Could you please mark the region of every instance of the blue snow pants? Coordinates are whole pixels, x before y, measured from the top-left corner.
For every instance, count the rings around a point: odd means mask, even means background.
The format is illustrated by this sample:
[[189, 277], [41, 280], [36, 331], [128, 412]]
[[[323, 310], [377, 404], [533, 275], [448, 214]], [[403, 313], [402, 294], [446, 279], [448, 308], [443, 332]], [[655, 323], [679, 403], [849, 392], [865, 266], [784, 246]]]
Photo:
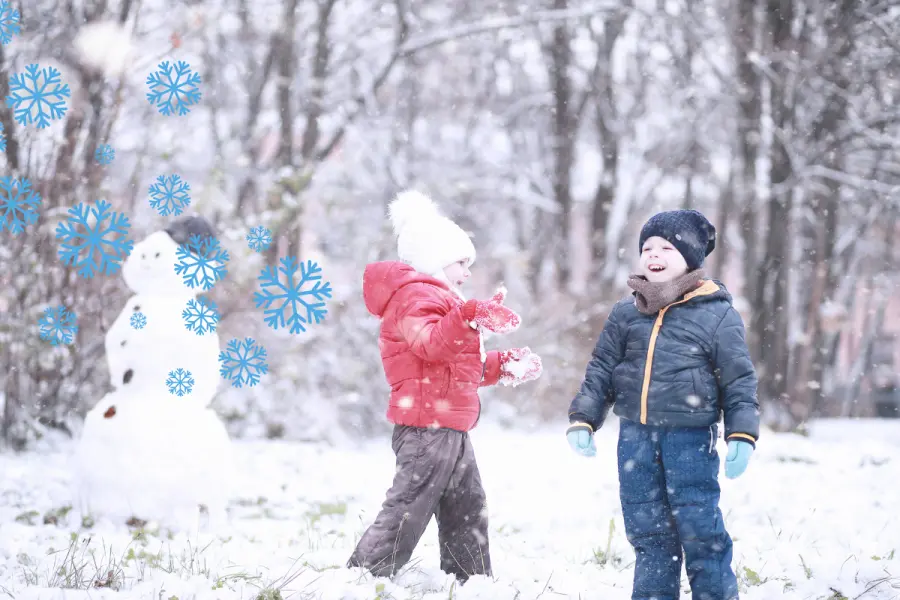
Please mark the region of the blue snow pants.
[[718, 506], [720, 491], [718, 481], [719, 459], [715, 447], [717, 424], [707, 428], [689, 428], [650, 426], [621, 419], [617, 454], [621, 501], [627, 538], [636, 555], [632, 600], [678, 600], [683, 556], [693, 600], [734, 600], [738, 598], [737, 580], [731, 567], [732, 541], [724, 526], [722, 513]]

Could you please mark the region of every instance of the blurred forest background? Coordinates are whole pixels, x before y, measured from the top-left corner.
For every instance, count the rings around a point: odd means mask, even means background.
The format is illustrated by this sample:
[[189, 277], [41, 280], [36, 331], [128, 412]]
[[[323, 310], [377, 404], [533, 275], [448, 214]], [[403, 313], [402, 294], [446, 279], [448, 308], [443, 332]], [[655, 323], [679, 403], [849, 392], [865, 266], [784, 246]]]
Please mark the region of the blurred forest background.
[[[2, 174], [29, 178], [44, 197], [40, 221], [20, 236], [0, 235], [0, 386], [3, 443], [18, 450], [55, 429], [76, 435], [82, 415], [108, 390], [103, 337], [130, 294], [121, 276], [82, 279], [56, 259], [55, 226], [70, 205], [103, 198], [130, 216], [135, 242], [168, 223], [148, 206], [147, 189], [160, 174], [178, 173], [192, 185], [192, 212], [210, 218], [231, 257], [228, 276], [210, 295], [224, 313], [219, 337], [253, 336], [269, 350], [270, 374], [252, 389], [221, 388], [215, 404], [234, 436], [303, 439], [383, 433], [386, 394], [376, 341], [379, 322], [366, 312], [360, 295], [364, 264], [397, 256], [385, 208], [395, 193], [409, 186], [428, 193], [473, 236], [478, 253], [468, 297], [486, 297], [502, 281], [525, 324], [513, 337], [488, 339], [487, 346], [528, 345], [544, 358], [545, 374], [535, 385], [482, 391], [486, 416], [520, 427], [564, 418], [611, 303], [628, 292], [624, 282], [637, 257], [637, 231], [654, 211], [683, 207], [701, 209], [719, 229], [719, 244], [706, 269], [729, 286], [748, 327], [765, 420], [773, 428], [790, 431], [815, 416], [896, 416], [894, 369], [900, 314], [894, 295], [898, 275], [897, 223], [900, 206], [900, 4], [895, 0], [454, 0], [31, 0], [11, 3], [22, 14], [22, 34], [0, 50], [0, 96], [7, 97], [10, 75], [35, 62], [59, 68], [73, 92], [65, 118], [43, 131], [18, 126], [4, 103], [0, 119], [8, 139]], [[325, 322], [298, 336], [269, 330], [251, 301], [260, 269], [287, 254], [319, 261], [336, 291]], [[203, 101], [184, 117], [162, 117], [146, 99], [145, 78], [163, 60], [187, 60], [202, 76]], [[75, 345], [53, 348], [38, 338], [36, 321], [45, 307], [59, 303], [76, 311], [80, 328]], [[277, 241], [265, 255], [248, 250], [244, 237], [257, 224], [271, 228]], [[116, 149], [116, 162], [106, 168], [93, 160], [96, 147], [106, 142]]]

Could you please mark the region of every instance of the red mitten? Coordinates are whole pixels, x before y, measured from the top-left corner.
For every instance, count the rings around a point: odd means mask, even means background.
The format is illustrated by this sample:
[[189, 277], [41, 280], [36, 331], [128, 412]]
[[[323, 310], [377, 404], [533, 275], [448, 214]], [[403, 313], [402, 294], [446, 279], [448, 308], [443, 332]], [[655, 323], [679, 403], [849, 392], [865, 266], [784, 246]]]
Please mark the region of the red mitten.
[[505, 295], [505, 290], [501, 289], [488, 301], [469, 300], [462, 306], [462, 315], [465, 320], [474, 322], [479, 326], [494, 333], [505, 334], [516, 330], [520, 324], [521, 320], [518, 314], [501, 304]]
[[522, 383], [535, 380], [542, 374], [542, 362], [540, 357], [532, 352], [527, 346], [523, 348], [514, 348], [500, 353], [501, 372], [499, 382], [502, 384], [516, 386]]

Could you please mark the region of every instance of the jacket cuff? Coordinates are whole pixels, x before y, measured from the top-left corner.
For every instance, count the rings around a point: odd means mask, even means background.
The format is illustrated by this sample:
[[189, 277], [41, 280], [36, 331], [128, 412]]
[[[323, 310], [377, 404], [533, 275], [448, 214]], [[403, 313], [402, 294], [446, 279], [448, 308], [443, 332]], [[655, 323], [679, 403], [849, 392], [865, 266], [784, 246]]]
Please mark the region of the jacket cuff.
[[480, 387], [492, 386], [498, 383], [501, 373], [500, 352], [495, 350], [487, 352], [486, 359], [483, 370], [483, 375]]
[[752, 435], [744, 433], [736, 432], [728, 435], [725, 441], [742, 441], [751, 444], [755, 450], [756, 446], [756, 439]]
[[478, 301], [473, 299], [468, 301], [464, 303], [461, 309], [461, 313], [464, 319], [468, 322], [473, 321], [475, 317]]
[[570, 433], [574, 431], [582, 430], [586, 430], [593, 434], [594, 430], [590, 424], [583, 422], [578, 421], [570, 423], [570, 424], [566, 431], [566, 434]]

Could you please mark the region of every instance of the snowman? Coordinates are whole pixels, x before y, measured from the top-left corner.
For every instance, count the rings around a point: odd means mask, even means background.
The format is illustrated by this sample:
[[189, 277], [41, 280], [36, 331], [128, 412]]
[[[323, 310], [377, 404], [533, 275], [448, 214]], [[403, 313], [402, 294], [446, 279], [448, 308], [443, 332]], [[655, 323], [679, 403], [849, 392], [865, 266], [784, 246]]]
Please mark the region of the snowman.
[[176, 250], [193, 235], [211, 236], [214, 230], [200, 217], [187, 217], [137, 243], [123, 266], [123, 278], [134, 293], [104, 338], [113, 389], [86, 416], [83, 431], [73, 458], [75, 504], [83, 515], [120, 521], [135, 519], [154, 522], [173, 530], [194, 530], [199, 524], [214, 527], [224, 522], [228, 490], [231, 444], [224, 426], [210, 406], [218, 384], [218, 335], [207, 327], [201, 333], [184, 318], [184, 312], [198, 306], [198, 291], [187, 287], [175, 272]]

